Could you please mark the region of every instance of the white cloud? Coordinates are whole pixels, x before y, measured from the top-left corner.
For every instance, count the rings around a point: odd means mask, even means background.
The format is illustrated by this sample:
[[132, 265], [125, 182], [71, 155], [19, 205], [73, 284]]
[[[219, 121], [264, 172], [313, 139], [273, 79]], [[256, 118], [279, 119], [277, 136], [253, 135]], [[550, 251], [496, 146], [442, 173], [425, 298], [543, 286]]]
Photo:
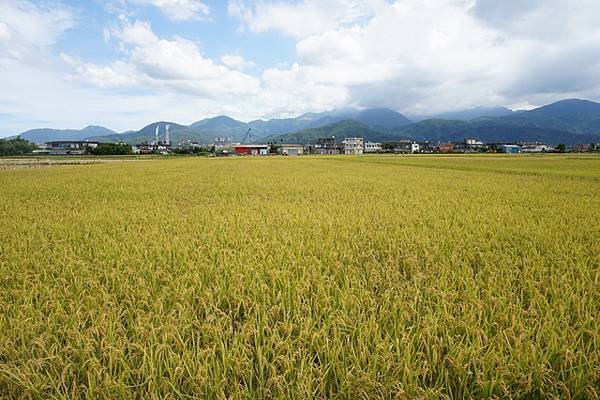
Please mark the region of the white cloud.
[[278, 30], [298, 38], [332, 29], [342, 24], [347, 25], [358, 22], [362, 19], [368, 18], [370, 11], [369, 0], [307, 0], [300, 2], [265, 2], [261, 1], [249, 3], [244, 0], [230, 0], [228, 4], [228, 14], [241, 20], [246, 28], [255, 32], [262, 32], [270, 30]]
[[148, 5], [152, 5], [158, 8], [169, 18], [177, 21], [184, 20], [205, 19], [210, 13], [210, 8], [204, 1], [198, 0], [126, 0], [133, 4]]
[[[77, 78], [100, 87], [122, 86], [141, 84], [187, 94], [212, 98], [232, 96], [249, 96], [256, 95], [260, 89], [260, 81], [256, 78], [225, 65], [220, 64], [202, 55], [196, 43], [179, 37], [169, 40], [160, 38], [153, 32], [149, 23], [137, 21], [133, 23], [124, 20], [121, 27], [112, 31], [111, 36], [119, 41], [128, 59], [108, 65], [97, 65], [81, 62], [77, 63]], [[73, 65], [70, 59], [65, 59]]]
[[12, 58], [21, 59], [40, 51], [54, 44], [64, 32], [76, 24], [75, 16], [69, 8], [60, 5], [48, 6], [38, 5], [32, 2], [24, 0], [2, 0], [0, 4], [0, 58]]
[[579, 0], [576, 4], [555, 0], [524, 2], [516, 0], [497, 1], [487, 0], [367, 0], [359, 1], [345, 0], [259, 1], [229, 0], [229, 14], [240, 20], [242, 30], [257, 32], [282, 32], [296, 39], [297, 64], [292, 68], [278, 68], [265, 71], [264, 79], [268, 87], [279, 85], [286, 90], [296, 94], [295, 103], [309, 108], [316, 102], [304, 88], [309, 87], [324, 95], [318, 104], [325, 104], [328, 99], [337, 106], [386, 106], [409, 112], [436, 111], [479, 105], [513, 104], [526, 101], [528, 97], [541, 104], [569, 96], [600, 98], [599, 75], [600, 55], [596, 45], [600, 39], [600, 29], [595, 16], [600, 14], [600, 3], [593, 0]]
[[221, 57], [221, 62], [226, 66], [232, 69], [239, 70], [239, 71], [247, 69], [253, 69], [257, 68], [257, 64], [252, 61], [245, 60], [242, 56], [235, 54], [226, 54]]
[[70, 81], [80, 81], [91, 84], [100, 88], [110, 88], [129, 87], [139, 83], [139, 76], [133, 65], [120, 61], [116, 61], [108, 65], [100, 65], [84, 62], [80, 59], [72, 56], [65, 53], [61, 53], [60, 57], [62, 61], [75, 68], [75, 72], [65, 78]]

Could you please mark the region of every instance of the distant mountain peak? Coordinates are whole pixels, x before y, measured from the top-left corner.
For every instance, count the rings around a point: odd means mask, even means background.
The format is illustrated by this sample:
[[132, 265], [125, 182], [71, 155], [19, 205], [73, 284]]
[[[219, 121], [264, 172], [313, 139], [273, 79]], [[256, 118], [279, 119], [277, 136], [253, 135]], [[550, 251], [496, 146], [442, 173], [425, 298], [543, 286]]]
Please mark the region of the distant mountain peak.
[[566, 99], [540, 107], [528, 112], [554, 112], [565, 113], [579, 112], [600, 111], [600, 104], [588, 100], [574, 99]]
[[311, 112], [296, 117], [254, 121], [246, 123], [224, 115], [203, 119], [187, 126], [167, 121], [154, 122], [139, 130], [119, 134], [101, 126], [90, 125], [80, 130], [34, 129], [21, 134], [22, 138], [38, 143], [55, 140], [71, 140], [126, 141], [132, 144], [140, 143], [145, 140], [154, 140], [156, 127], [159, 126], [159, 135], [165, 135], [165, 125], [170, 125], [171, 140], [192, 140], [207, 144], [211, 143], [217, 137], [228, 137], [239, 141], [251, 129], [252, 140], [257, 141], [272, 137], [290, 134], [313, 129], [327, 128], [313, 133], [325, 134], [330, 130], [335, 130], [342, 135], [362, 130], [375, 140], [394, 139], [399, 133], [404, 137], [431, 137], [437, 140], [455, 138], [454, 134], [465, 133], [475, 134], [488, 130], [495, 135], [487, 138], [516, 139], [520, 137], [537, 137], [551, 142], [560, 138], [565, 142], [581, 140], [589, 140], [575, 135], [592, 135], [600, 133], [600, 104], [588, 100], [566, 99], [529, 111], [514, 111], [504, 107], [494, 107], [478, 106], [471, 109], [429, 116], [423, 118], [413, 117], [417, 121], [424, 121], [424, 124], [415, 124], [399, 112], [383, 107], [360, 109], [341, 108], [319, 113]]

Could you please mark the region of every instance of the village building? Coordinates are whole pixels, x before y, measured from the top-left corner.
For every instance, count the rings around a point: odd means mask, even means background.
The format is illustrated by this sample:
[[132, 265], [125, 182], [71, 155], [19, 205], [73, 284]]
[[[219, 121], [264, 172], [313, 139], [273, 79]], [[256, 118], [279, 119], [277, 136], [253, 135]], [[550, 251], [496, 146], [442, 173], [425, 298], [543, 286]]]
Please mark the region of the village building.
[[531, 143], [522, 143], [521, 146], [521, 152], [524, 153], [538, 153], [549, 152], [554, 151], [552, 147], [540, 142], [535, 142]]
[[381, 152], [383, 151], [383, 147], [382, 143], [368, 141], [368, 142], [365, 143], [364, 150], [365, 153], [376, 153]]
[[504, 144], [506, 145], [502, 145], [500, 149], [501, 153], [516, 154], [521, 153], [521, 147], [517, 145], [508, 145]]
[[242, 155], [263, 156], [268, 155], [270, 146], [267, 144], [248, 144], [244, 145], [236, 145], [234, 148], [234, 153], [237, 155]]
[[298, 144], [281, 144], [279, 150], [280, 154], [285, 155], [292, 156], [303, 155], [304, 153], [304, 145]]
[[364, 139], [355, 137], [353, 138], [345, 138], [343, 142], [344, 146], [344, 154], [351, 155], [358, 155], [363, 154], [364, 150]]
[[424, 142], [420, 142], [419, 145], [419, 152], [422, 153], [433, 153], [436, 151], [436, 147], [432, 142], [426, 141]]
[[182, 140], [177, 144], [176, 148], [190, 150], [202, 148], [202, 145], [198, 142], [190, 140]]
[[47, 154], [52, 155], [83, 155], [89, 153], [91, 149], [95, 149], [99, 146], [99, 142], [85, 141], [52, 141], [46, 143]]
[[454, 144], [450, 143], [445, 143], [438, 145], [436, 148], [437, 152], [442, 153], [452, 153], [454, 150]]
[[218, 149], [221, 148], [229, 148], [234, 147], [235, 144], [230, 137], [218, 137], [214, 139], [214, 147]]
[[172, 147], [170, 142], [158, 141], [160, 142], [150, 142], [152, 143], [144, 142], [136, 145], [132, 147], [134, 154], [139, 154], [143, 155], [152, 154], [168, 154], [172, 152]]
[[328, 155], [339, 154], [340, 152], [337, 146], [335, 138], [331, 137], [332, 138], [319, 138], [313, 148], [315, 154]]
[[474, 153], [482, 151], [484, 148], [484, 143], [472, 138], [470, 138], [460, 142], [453, 142], [453, 152], [458, 153]]
[[395, 152], [397, 153], [401, 153], [408, 154], [418, 153], [420, 149], [420, 145], [418, 143], [408, 140], [403, 140], [399, 142], [398, 142], [395, 148]]

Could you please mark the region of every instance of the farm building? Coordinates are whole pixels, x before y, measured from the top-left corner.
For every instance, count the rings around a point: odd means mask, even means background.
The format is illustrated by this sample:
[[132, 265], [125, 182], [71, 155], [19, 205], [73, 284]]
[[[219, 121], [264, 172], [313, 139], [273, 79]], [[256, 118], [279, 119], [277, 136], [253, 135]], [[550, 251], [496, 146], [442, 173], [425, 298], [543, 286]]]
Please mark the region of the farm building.
[[356, 155], [359, 154], [363, 154], [364, 150], [364, 139], [362, 138], [345, 138], [343, 142], [344, 146], [344, 154], [352, 154]]
[[553, 148], [543, 143], [539, 143], [535, 142], [536, 143], [523, 143], [521, 147], [521, 152], [526, 153], [535, 153], [550, 152], [554, 149]]
[[515, 154], [521, 153], [521, 147], [517, 145], [502, 145], [500, 149], [502, 153]]
[[81, 141], [54, 141], [46, 143], [48, 154], [53, 155], [81, 155], [86, 154], [88, 150], [93, 149], [99, 146], [99, 142]]
[[396, 145], [395, 150], [396, 153], [415, 153], [419, 152], [420, 148], [419, 144], [415, 142], [408, 140], [402, 140]]
[[299, 155], [303, 155], [304, 153], [304, 145], [298, 144], [282, 144], [280, 147], [280, 154], [285, 155], [294, 156]]
[[162, 142], [162, 141], [157, 144], [154, 142], [149, 143], [145, 142], [132, 147], [134, 154], [167, 154], [171, 152], [171, 147], [170, 143]]
[[234, 153], [237, 155], [248, 155], [261, 156], [269, 154], [269, 145], [265, 144], [260, 144], [254, 145], [249, 144], [245, 145], [236, 145], [234, 148]]
[[229, 148], [234, 146], [234, 143], [231, 138], [227, 137], [217, 137], [219, 138], [215, 138], [214, 143], [215, 148]]
[[484, 148], [484, 143], [476, 139], [472, 138], [464, 139], [464, 142], [455, 144], [454, 149], [456, 151], [467, 153], [470, 153], [482, 151]]
[[452, 153], [454, 150], [454, 144], [450, 143], [445, 143], [437, 146], [436, 150], [440, 153]]
[[314, 146], [314, 150], [315, 154], [328, 155], [339, 154], [340, 152], [337, 146], [335, 138], [331, 137], [332, 138], [319, 138]]
[[367, 153], [375, 153], [380, 152], [383, 150], [383, 146], [382, 143], [378, 143], [369, 141], [365, 143], [364, 151]]

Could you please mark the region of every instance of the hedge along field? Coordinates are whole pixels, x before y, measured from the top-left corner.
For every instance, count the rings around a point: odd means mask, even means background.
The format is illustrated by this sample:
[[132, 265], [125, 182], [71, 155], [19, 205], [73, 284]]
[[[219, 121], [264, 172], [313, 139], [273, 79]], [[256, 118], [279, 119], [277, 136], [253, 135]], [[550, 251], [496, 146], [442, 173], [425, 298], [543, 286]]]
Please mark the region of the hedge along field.
[[600, 397], [600, 157], [583, 156], [505, 157], [416, 157], [343, 156], [214, 159], [186, 158], [0, 171], [0, 398], [166, 399], [213, 398], [249, 399], [270, 398], [567, 398], [592, 399]]

